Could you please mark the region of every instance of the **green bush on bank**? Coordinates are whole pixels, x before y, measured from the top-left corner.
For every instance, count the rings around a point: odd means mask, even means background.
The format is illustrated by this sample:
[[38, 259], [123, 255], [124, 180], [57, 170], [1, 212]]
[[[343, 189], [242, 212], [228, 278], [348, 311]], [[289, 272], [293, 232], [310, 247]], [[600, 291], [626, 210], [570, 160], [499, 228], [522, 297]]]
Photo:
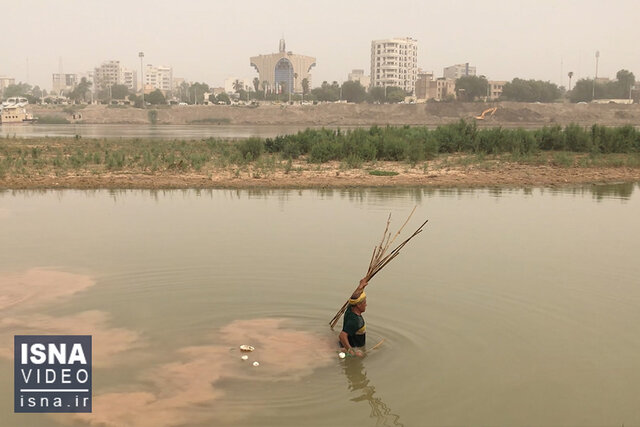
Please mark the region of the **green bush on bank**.
[[574, 124], [565, 127], [555, 126], [534, 130], [493, 128], [479, 129], [474, 122], [469, 123], [462, 120], [457, 123], [439, 126], [432, 130], [425, 127], [382, 127], [374, 126], [369, 129], [357, 129], [348, 131], [324, 129], [307, 129], [296, 134], [267, 138], [264, 144], [267, 152], [280, 154], [285, 158], [297, 158], [307, 154], [310, 162], [319, 163], [356, 156], [364, 161], [406, 161], [414, 163], [432, 159], [439, 154], [454, 153], [530, 156], [542, 151], [568, 151], [580, 153], [640, 153], [640, 132], [631, 126], [611, 127], [597, 125], [587, 128]]

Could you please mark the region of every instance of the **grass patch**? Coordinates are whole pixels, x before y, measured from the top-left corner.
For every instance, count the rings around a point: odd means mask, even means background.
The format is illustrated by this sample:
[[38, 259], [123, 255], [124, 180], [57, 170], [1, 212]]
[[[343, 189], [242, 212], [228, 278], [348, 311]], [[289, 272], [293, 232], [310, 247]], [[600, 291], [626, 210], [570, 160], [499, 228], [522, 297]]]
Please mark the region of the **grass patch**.
[[394, 171], [376, 170], [372, 170], [368, 172], [370, 175], [379, 176], [394, 176], [399, 175], [399, 173]]
[[44, 115], [46, 116], [41, 116], [37, 118], [37, 123], [40, 124], [70, 124], [69, 120], [66, 119], [61, 117], [55, 116], [48, 116]]

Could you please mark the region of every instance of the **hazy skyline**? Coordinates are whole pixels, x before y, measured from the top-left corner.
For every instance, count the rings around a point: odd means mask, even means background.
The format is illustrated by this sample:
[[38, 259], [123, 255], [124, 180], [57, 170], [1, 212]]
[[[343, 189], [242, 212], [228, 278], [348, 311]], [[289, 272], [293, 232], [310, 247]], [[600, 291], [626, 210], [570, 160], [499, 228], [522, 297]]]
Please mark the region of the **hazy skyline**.
[[411, 37], [418, 40], [418, 66], [441, 77], [443, 67], [467, 61], [490, 80], [510, 80], [515, 77], [541, 79], [567, 86], [569, 70], [575, 72], [573, 81], [595, 75], [595, 50], [600, 51], [598, 76], [613, 78], [622, 67], [640, 75], [640, 28], [635, 21], [640, 14], [640, 4], [634, 0], [594, 1], [513, 1], [385, 2], [377, 0], [361, 1], [220, 1], [186, 0], [181, 2], [60, 0], [54, 1], [23, 0], [2, 5], [5, 38], [0, 49], [0, 75], [26, 81], [47, 89], [51, 88], [51, 75], [58, 72], [61, 57], [64, 73], [79, 73], [91, 70], [105, 60], [120, 60], [123, 65], [140, 72], [139, 50], [145, 53], [144, 64], [171, 65], [175, 76], [220, 87], [227, 77], [253, 77], [258, 75], [249, 64], [249, 56], [277, 52], [279, 39], [284, 35], [289, 51], [318, 58], [312, 73], [314, 87], [324, 81], [344, 81], [351, 69], [363, 69], [369, 73], [371, 40], [397, 37]]

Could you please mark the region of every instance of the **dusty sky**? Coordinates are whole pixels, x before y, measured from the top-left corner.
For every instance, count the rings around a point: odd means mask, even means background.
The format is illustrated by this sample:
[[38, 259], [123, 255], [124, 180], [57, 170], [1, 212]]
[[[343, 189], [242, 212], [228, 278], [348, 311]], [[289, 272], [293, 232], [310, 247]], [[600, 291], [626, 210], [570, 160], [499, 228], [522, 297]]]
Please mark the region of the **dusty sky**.
[[2, 2], [3, 41], [0, 45], [0, 76], [9, 76], [28, 83], [50, 89], [52, 73], [58, 72], [61, 57], [65, 74], [88, 71], [104, 60], [118, 59], [126, 66], [140, 71], [138, 52], [144, 50], [146, 63], [174, 66], [174, 76], [221, 86], [227, 77], [253, 77], [257, 75], [249, 63], [249, 56], [277, 52], [279, 38], [284, 34], [288, 51], [317, 57], [317, 66], [312, 71], [314, 87], [324, 81], [344, 81], [351, 69], [362, 68], [369, 74], [371, 39], [411, 36], [418, 40], [418, 66], [441, 76], [443, 66], [467, 62], [477, 67], [478, 73], [495, 80], [510, 80], [514, 77], [541, 79], [567, 85], [567, 72], [574, 71], [574, 78], [593, 76], [595, 69], [595, 51], [600, 50], [598, 75], [614, 78], [617, 70], [625, 68], [640, 76], [640, 2], [636, 0], [539, 0], [431, 1], [331, 0], [315, 1], [297, 0], [184, 0], [180, 1], [116, 0], [20, 0]]

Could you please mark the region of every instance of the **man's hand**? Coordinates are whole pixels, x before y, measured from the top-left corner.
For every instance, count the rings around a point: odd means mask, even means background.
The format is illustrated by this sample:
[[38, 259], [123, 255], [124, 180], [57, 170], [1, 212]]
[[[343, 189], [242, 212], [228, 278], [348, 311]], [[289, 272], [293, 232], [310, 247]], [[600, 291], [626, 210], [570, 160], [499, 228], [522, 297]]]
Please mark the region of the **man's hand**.
[[360, 289], [364, 289], [368, 284], [368, 282], [367, 278], [362, 278], [359, 283], [359, 287]]
[[364, 353], [360, 350], [352, 347], [347, 350], [347, 353], [351, 355], [351, 356], [362, 357], [360, 358], [364, 357]]

